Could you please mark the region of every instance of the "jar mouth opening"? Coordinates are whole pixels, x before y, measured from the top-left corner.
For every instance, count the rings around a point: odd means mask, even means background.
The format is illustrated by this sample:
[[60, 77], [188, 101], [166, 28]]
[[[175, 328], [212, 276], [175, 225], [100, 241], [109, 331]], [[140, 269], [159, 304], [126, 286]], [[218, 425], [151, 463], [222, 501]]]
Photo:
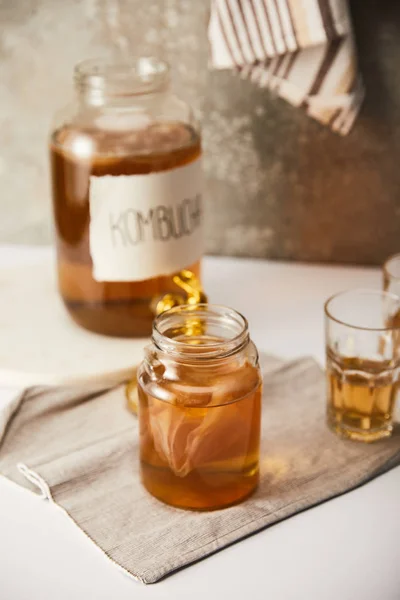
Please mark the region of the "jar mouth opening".
[[77, 64], [74, 70], [74, 77], [78, 90], [83, 91], [100, 92], [113, 96], [127, 96], [152, 93], [163, 90], [169, 82], [169, 75], [170, 69], [167, 62], [152, 56], [122, 60], [109, 58], [96, 58], [83, 61]]
[[199, 359], [224, 358], [241, 350], [249, 341], [248, 323], [245, 317], [235, 310], [225, 306], [208, 304], [200, 304], [196, 305], [183, 305], [175, 307], [163, 313], [156, 318], [153, 324], [153, 341], [160, 350], [168, 354], [183, 358], [187, 357]]

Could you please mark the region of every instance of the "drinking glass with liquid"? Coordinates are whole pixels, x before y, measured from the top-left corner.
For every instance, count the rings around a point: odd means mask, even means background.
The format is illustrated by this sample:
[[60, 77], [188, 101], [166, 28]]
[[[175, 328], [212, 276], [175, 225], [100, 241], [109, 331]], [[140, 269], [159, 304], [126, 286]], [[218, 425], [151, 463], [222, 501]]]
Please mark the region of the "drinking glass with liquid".
[[400, 358], [400, 324], [394, 320], [400, 309], [400, 298], [388, 292], [371, 290], [354, 290], [335, 295], [325, 303], [326, 354], [327, 360], [327, 389], [328, 395], [327, 418], [328, 425], [338, 434], [350, 439], [371, 442], [391, 435], [393, 427], [393, 416], [398, 389]]
[[93, 60], [80, 63], [75, 70], [76, 101], [57, 116], [50, 139], [53, 202], [57, 248], [59, 289], [66, 308], [78, 324], [97, 333], [120, 336], [142, 336], [150, 334], [154, 314], [152, 307], [164, 294], [182, 292], [173, 282], [173, 276], [185, 268], [198, 278], [200, 274], [200, 259], [203, 252], [203, 185], [201, 165], [201, 143], [199, 129], [190, 108], [170, 91], [168, 64], [154, 58], [141, 58], [127, 63], [103, 60]]
[[254, 491], [258, 485], [261, 407], [261, 379], [257, 351], [249, 336], [247, 322], [239, 313], [225, 307], [209, 305], [176, 307], [160, 315], [154, 322], [152, 342], [147, 349], [145, 358], [138, 372], [141, 477], [145, 487], [153, 496], [166, 503], [177, 507], [195, 510], [213, 510], [240, 502]]

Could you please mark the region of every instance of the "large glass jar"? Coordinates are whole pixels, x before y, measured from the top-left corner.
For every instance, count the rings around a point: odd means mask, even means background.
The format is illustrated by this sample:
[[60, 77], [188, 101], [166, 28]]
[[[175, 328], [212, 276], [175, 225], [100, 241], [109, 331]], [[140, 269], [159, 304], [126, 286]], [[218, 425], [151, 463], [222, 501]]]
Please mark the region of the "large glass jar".
[[53, 199], [58, 261], [58, 277], [61, 296], [70, 314], [79, 325], [98, 333], [120, 336], [142, 336], [150, 334], [155, 300], [166, 293], [179, 291], [173, 280], [174, 274], [185, 268], [199, 277], [199, 260], [203, 252], [201, 147], [199, 130], [190, 108], [169, 91], [169, 65], [155, 58], [141, 58], [126, 64], [94, 60], [79, 64], [75, 70], [76, 101], [56, 117], [50, 141]]
[[209, 305], [176, 307], [160, 315], [154, 322], [152, 342], [146, 351], [146, 356], [138, 372], [138, 382], [141, 472], [143, 484], [152, 495], [169, 504], [182, 508], [198, 510], [210, 510], [220, 508], [239, 502], [252, 493], [258, 484], [261, 406], [261, 380], [257, 350], [249, 338], [247, 322], [239, 313], [225, 307]]

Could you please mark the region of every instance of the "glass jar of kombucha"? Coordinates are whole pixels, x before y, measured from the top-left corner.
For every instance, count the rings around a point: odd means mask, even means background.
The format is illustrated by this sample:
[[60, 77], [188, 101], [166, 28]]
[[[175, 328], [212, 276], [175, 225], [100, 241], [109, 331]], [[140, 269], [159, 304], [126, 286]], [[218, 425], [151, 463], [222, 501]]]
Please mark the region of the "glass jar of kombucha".
[[152, 340], [138, 374], [141, 476], [145, 488], [154, 496], [165, 503], [182, 508], [196, 510], [212, 510], [238, 503], [252, 493], [258, 484], [261, 407], [261, 379], [257, 351], [249, 336], [247, 321], [238, 313], [226, 307], [209, 305], [176, 307], [160, 315], [154, 322]]
[[128, 63], [94, 60], [80, 63], [75, 70], [76, 101], [57, 117], [50, 139], [53, 198], [58, 264], [58, 279], [61, 296], [72, 318], [81, 326], [101, 334], [130, 337], [149, 335], [154, 315], [152, 307], [163, 294], [179, 292], [173, 281], [174, 275], [185, 268], [199, 278], [199, 263], [203, 250], [203, 226], [201, 148], [199, 129], [190, 108], [170, 92], [168, 64], [154, 58], [141, 58]]

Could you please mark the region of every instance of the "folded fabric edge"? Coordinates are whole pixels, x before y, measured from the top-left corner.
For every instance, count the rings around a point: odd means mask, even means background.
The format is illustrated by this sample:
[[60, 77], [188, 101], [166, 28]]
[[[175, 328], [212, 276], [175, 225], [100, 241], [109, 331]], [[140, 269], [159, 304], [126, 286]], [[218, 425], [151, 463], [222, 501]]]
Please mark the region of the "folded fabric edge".
[[39, 497], [43, 498], [42, 499], [54, 502], [52, 497], [51, 492], [49, 487], [43, 478], [39, 476], [36, 472], [30, 469], [23, 463], [18, 463], [17, 466], [18, 471], [35, 487], [40, 491]]
[[9, 402], [6, 405], [0, 412], [0, 448], [10, 422], [19, 409], [22, 403], [26, 390], [17, 393], [15, 397]]
[[229, 71], [233, 76], [238, 74], [241, 78], [268, 90], [272, 94], [291, 104], [294, 109], [303, 105], [307, 115], [322, 125], [330, 127], [334, 133], [344, 136], [348, 135], [362, 107], [365, 96], [365, 87], [360, 75], [358, 75], [352, 92], [337, 94], [322, 94], [307, 96], [305, 91], [292, 83], [280, 77], [269, 74], [269, 68], [262, 65], [254, 66], [247, 66], [243, 68], [226, 68], [222, 70]]
[[[252, 2], [247, 9], [240, 2], [224, 0], [212, 0], [210, 16], [208, 24], [207, 35], [210, 47], [210, 59], [212, 67], [217, 69], [254, 64], [259, 60], [263, 61], [331, 42], [347, 36], [352, 36], [352, 29], [347, 7], [342, 6], [343, 13], [339, 19], [333, 13], [328, 17], [322, 7], [311, 28], [309, 25], [300, 25], [298, 20], [294, 19], [290, 9], [286, 8], [286, 19], [277, 18], [272, 21], [266, 7], [255, 10], [255, 6]], [[281, 4], [280, 11], [284, 8]]]
[[118, 563], [107, 554], [91, 537], [82, 527], [80, 527], [72, 517], [61, 505], [54, 501], [49, 487], [47, 483], [37, 472], [32, 470], [26, 465], [22, 463], [18, 463], [17, 467], [20, 473], [32, 484], [38, 488], [41, 492], [39, 496], [41, 499], [49, 501], [52, 505], [62, 512], [75, 527], [91, 542], [92, 546], [98, 551], [125, 575], [134, 580], [144, 584], [147, 583], [138, 575], [133, 574]]
[[231, 52], [220, 52], [220, 50], [216, 50], [210, 42], [211, 49], [208, 56], [207, 65], [208, 69], [217, 71], [226, 70], [238, 69], [250, 66], [258, 66], [268, 61], [269, 62], [275, 59], [282, 59], [283, 57], [293, 55], [309, 49], [327, 45], [333, 41], [343, 39], [349, 38], [350, 34], [342, 34], [344, 35], [339, 35], [332, 39], [315, 41], [315, 43], [289, 50], [275, 51], [264, 56], [254, 57], [250, 60], [240, 59], [233, 60]]
[[0, 368], [0, 385], [7, 386], [22, 386], [26, 388], [38, 386], [60, 386], [96, 384], [107, 386], [116, 385], [134, 377], [137, 366], [125, 368], [112, 371], [108, 371], [86, 375], [61, 375], [46, 373], [22, 371], [14, 369], [4, 369]]
[[[330, 3], [326, 0], [319, 2], [319, 7], [309, 7], [313, 17], [313, 25], [307, 24], [308, 34], [301, 35], [304, 14], [308, 8], [296, 9], [285, 1], [275, 8], [266, 6], [262, 0], [257, 11], [253, 2], [246, 4], [236, 0], [213, 0], [208, 30], [210, 49], [209, 66], [217, 70], [230, 69], [260, 86], [265, 87], [293, 105], [302, 107], [310, 117], [343, 136], [348, 134], [360, 110], [364, 94], [355, 91], [357, 76], [353, 82], [348, 81], [349, 72], [358, 68], [350, 16], [346, 2]], [[327, 106], [321, 101], [317, 105], [309, 100], [324, 91], [326, 80], [330, 80], [328, 87], [339, 95], [347, 94], [350, 108], [331, 107], [332, 98]], [[277, 19], [268, 14], [271, 10], [282, 17]], [[310, 82], [308, 75], [315, 72], [315, 76]], [[293, 66], [296, 62], [295, 74], [292, 78]], [[301, 78], [301, 70], [306, 74]]]

